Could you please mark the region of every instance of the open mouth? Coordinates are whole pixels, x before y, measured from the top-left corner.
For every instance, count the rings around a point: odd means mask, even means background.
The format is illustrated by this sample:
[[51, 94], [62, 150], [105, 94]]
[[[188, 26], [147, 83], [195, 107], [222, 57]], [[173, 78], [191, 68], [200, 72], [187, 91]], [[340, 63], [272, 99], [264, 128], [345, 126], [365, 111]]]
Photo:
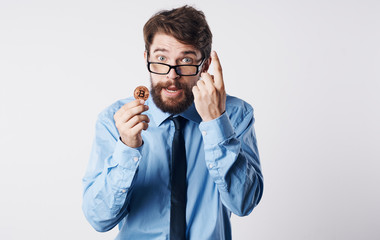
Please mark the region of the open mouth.
[[167, 91], [171, 93], [174, 93], [178, 91], [178, 89], [172, 90], [174, 89], [165, 88], [166, 90]]
[[175, 97], [179, 95], [183, 90], [173, 85], [170, 86], [165, 88], [163, 88], [163, 89], [165, 93], [165, 95], [172, 97]]

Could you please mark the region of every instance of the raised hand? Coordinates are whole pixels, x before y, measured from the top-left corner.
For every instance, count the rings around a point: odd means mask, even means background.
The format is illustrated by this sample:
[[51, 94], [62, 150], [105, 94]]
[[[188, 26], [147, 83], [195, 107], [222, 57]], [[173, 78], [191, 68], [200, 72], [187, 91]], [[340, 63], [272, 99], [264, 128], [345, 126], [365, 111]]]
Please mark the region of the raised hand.
[[127, 103], [120, 108], [114, 115], [115, 124], [119, 132], [122, 142], [128, 146], [132, 148], [136, 148], [141, 146], [142, 142], [141, 131], [148, 129], [148, 124], [150, 120], [147, 115], [141, 114], [148, 109], [148, 105], [144, 105], [144, 100], [135, 99], [137, 100]]
[[197, 85], [193, 87], [192, 91], [194, 96], [194, 100], [196, 109], [201, 117], [203, 121], [209, 121], [217, 118], [222, 115], [225, 111], [226, 99], [226, 95], [223, 78], [222, 72], [222, 68], [218, 56], [214, 50], [211, 55], [212, 61], [211, 61], [214, 67], [214, 75], [210, 75], [208, 72], [201, 73], [201, 79], [197, 83]]

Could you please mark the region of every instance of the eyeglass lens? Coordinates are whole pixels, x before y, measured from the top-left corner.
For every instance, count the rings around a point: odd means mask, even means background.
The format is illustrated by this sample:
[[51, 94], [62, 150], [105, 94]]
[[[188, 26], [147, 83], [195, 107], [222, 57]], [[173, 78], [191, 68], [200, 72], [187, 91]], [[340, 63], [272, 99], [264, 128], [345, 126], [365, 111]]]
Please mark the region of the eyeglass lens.
[[[177, 74], [182, 75], [193, 75], [197, 73], [197, 67], [195, 66], [175, 66]], [[150, 70], [153, 72], [163, 74], [167, 74], [169, 71], [170, 67], [166, 65], [157, 63], [151, 63], [150, 66]]]

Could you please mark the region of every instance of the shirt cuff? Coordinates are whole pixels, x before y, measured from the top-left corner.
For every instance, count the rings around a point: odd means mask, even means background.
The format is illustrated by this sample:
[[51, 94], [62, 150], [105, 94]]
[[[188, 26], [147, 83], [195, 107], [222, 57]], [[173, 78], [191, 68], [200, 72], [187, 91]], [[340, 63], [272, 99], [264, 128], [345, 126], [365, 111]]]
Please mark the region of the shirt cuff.
[[220, 143], [228, 139], [234, 134], [234, 130], [228, 117], [225, 111], [220, 117], [210, 121], [200, 123], [199, 128], [202, 134], [205, 146], [206, 145], [215, 145]]
[[116, 144], [115, 149], [113, 154], [113, 158], [115, 162], [115, 163], [124, 168], [129, 169], [136, 169], [138, 166], [142, 156], [141, 153], [142, 147], [143, 145], [138, 148], [133, 148], [129, 147], [126, 145], [119, 139], [117, 143]]

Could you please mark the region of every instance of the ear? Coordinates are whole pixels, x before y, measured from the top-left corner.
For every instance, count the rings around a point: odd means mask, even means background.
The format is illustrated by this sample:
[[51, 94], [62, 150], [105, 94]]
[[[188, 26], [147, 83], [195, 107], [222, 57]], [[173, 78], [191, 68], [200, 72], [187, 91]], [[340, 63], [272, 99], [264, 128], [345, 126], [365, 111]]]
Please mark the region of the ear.
[[202, 67], [202, 72], [207, 72], [210, 66], [211, 62], [211, 57], [210, 57], [206, 60], [205, 61]]
[[144, 59], [146, 63], [147, 61], [147, 51], [144, 51]]

